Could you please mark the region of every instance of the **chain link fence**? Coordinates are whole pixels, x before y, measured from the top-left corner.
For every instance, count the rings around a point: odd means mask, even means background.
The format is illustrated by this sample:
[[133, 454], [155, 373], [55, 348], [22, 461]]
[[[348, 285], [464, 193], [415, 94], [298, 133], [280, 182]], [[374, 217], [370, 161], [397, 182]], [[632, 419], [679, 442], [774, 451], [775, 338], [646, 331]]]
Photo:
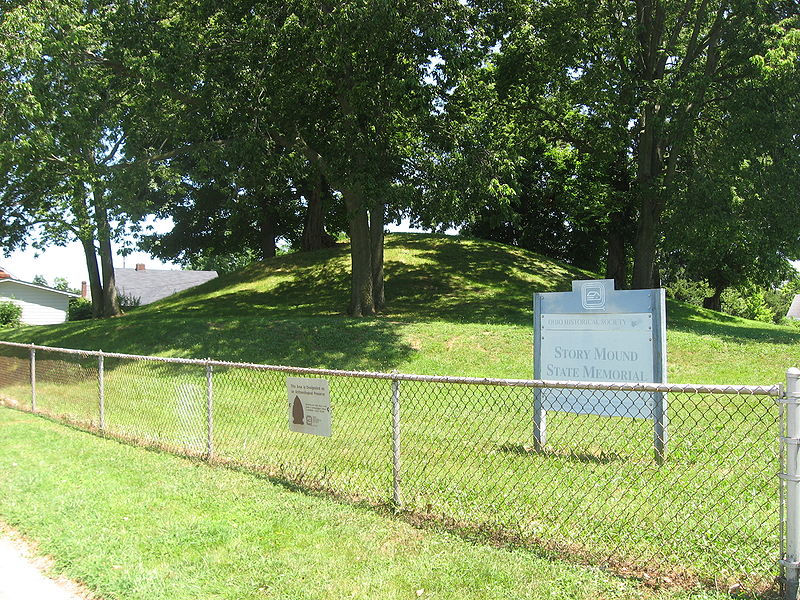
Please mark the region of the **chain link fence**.
[[[662, 585], [727, 587], [733, 585], [758, 594], [774, 588], [783, 546], [780, 490], [782, 413], [781, 387], [605, 384], [462, 378], [352, 372], [148, 357], [57, 349], [0, 343], [0, 403], [40, 413], [115, 437], [247, 467], [308, 488], [324, 490], [356, 500], [398, 506], [414, 520], [430, 520], [501, 541], [530, 545], [548, 553], [600, 565]], [[286, 377], [325, 378], [329, 384], [333, 425], [330, 438], [290, 432]], [[577, 406], [632, 400], [665, 392], [668, 398], [666, 458], [661, 465], [654, 455], [654, 425], [651, 419], [575, 414]], [[548, 439], [544, 448], [533, 444], [534, 394], [542, 389], [559, 390], [559, 409], [547, 412]]]

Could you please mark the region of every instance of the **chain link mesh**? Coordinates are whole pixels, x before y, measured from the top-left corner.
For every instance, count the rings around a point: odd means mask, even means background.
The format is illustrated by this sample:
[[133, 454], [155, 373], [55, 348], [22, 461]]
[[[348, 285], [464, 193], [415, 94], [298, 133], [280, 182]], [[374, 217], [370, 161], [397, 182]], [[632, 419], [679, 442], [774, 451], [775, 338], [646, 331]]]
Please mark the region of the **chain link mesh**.
[[[781, 552], [780, 461], [780, 409], [774, 398], [778, 389], [669, 387], [667, 458], [660, 466], [654, 456], [654, 420], [578, 414], [587, 403], [599, 406], [636, 404], [644, 393], [649, 400], [654, 393], [603, 388], [601, 383], [552, 392], [545, 446], [534, 444], [534, 381], [507, 381], [500, 385], [424, 376], [361, 374], [197, 361], [172, 362], [110, 354], [103, 355], [103, 394], [99, 394], [98, 354], [37, 348], [35, 361], [36, 411], [97, 430], [103, 405], [105, 434], [255, 469], [293, 483], [376, 503], [389, 503], [397, 484], [403, 508], [419, 519], [433, 519], [613, 568], [620, 572], [684, 586], [742, 584], [746, 589], [763, 591], [773, 585]], [[330, 438], [288, 431], [286, 376], [324, 377], [329, 381], [334, 431]], [[0, 397], [7, 405], [30, 410], [32, 397], [29, 349], [0, 343]], [[392, 429], [393, 378], [399, 390], [399, 429]], [[399, 481], [393, 475], [393, 434], [399, 443]]]

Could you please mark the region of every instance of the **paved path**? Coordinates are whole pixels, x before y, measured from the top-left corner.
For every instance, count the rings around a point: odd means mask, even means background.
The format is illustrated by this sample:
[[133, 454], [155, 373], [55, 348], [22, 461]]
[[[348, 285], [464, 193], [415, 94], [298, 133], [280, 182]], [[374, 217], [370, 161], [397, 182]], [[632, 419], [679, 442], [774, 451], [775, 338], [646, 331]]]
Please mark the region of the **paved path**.
[[0, 530], [0, 600], [85, 600], [68, 588], [78, 588], [74, 583], [63, 581], [57, 582], [44, 576], [35, 563], [41, 563], [42, 559], [31, 559], [28, 550], [23, 543], [4, 534]]

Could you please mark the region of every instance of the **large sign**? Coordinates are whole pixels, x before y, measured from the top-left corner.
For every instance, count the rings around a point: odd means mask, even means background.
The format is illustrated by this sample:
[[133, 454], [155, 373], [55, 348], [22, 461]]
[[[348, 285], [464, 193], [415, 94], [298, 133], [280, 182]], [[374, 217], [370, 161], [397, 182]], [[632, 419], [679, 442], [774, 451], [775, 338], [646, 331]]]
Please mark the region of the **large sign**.
[[288, 419], [290, 431], [331, 437], [331, 410], [329, 385], [328, 380], [316, 378], [303, 378], [287, 377], [288, 407]]
[[[534, 377], [542, 380], [638, 383], [666, 383], [666, 342], [664, 290], [614, 290], [614, 280], [573, 281], [572, 292], [540, 293], [534, 295], [534, 324], [535, 334]], [[537, 445], [544, 443], [545, 435], [546, 411], [554, 411], [615, 417], [649, 418], [656, 423], [657, 447], [666, 441], [666, 395], [661, 393], [617, 391], [596, 391], [544, 388], [535, 391], [535, 429]]]

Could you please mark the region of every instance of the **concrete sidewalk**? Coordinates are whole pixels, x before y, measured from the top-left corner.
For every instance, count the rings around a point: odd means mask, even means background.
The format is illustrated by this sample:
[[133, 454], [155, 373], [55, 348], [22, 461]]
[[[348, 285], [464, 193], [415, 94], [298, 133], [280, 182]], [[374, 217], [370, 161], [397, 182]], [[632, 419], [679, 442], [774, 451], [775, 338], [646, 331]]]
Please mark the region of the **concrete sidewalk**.
[[0, 531], [0, 600], [84, 600], [89, 596], [79, 595], [79, 586], [73, 582], [62, 578], [58, 580], [50, 579], [41, 573], [40, 567], [46, 565], [46, 559], [34, 558], [25, 543]]

